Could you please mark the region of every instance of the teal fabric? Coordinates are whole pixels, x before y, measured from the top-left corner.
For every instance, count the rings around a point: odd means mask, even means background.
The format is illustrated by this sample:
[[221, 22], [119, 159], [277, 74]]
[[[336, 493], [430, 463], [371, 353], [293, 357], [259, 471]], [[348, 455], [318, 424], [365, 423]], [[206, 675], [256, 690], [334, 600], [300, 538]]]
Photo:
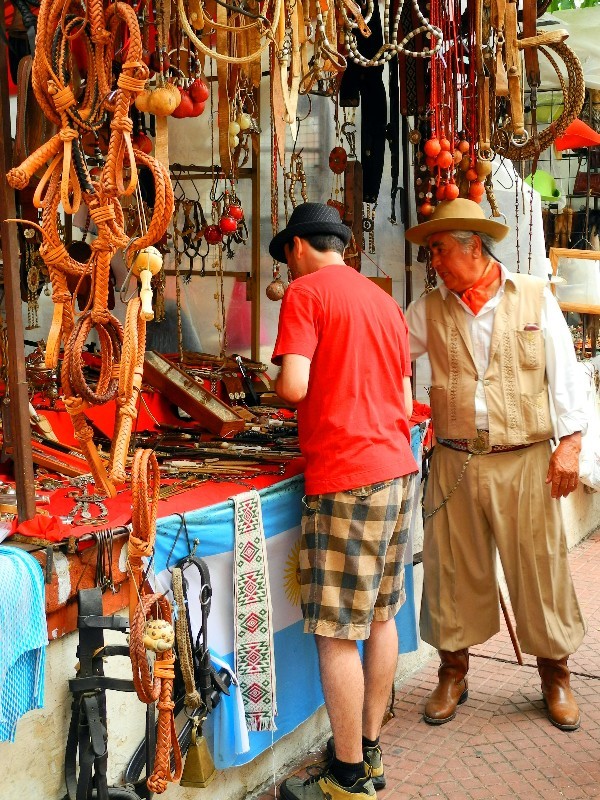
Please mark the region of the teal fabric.
[[28, 553], [12, 546], [0, 546], [0, 628], [2, 639], [0, 650], [0, 741], [14, 741], [18, 719], [28, 711], [43, 707], [44, 691], [44, 679], [47, 638], [44, 581], [40, 564]]

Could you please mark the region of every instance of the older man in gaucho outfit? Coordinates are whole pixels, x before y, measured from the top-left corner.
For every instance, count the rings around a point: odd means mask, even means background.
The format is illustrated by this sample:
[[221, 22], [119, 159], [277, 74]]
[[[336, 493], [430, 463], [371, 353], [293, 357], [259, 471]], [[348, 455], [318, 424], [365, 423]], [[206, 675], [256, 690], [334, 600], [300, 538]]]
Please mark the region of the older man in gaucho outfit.
[[[430, 249], [432, 265], [442, 282], [438, 288], [413, 302], [407, 310], [412, 359], [428, 352], [432, 370], [430, 399], [434, 431], [437, 437], [425, 499], [424, 589], [421, 613], [421, 636], [440, 653], [439, 682], [426, 704], [423, 718], [430, 724], [448, 723], [468, 696], [467, 677], [470, 646], [486, 641], [499, 630], [499, 604], [495, 552], [500, 554], [523, 651], [536, 656], [542, 691], [550, 721], [563, 731], [578, 729], [581, 717], [571, 689], [567, 659], [579, 646], [586, 630], [569, 569], [558, 501], [573, 491], [578, 483], [580, 440], [586, 426], [573, 343], [561, 309], [543, 279], [509, 272], [492, 252], [509, 228], [486, 217], [478, 204], [464, 198], [439, 203], [429, 221], [407, 230], [406, 238]], [[552, 424], [551, 401], [557, 418]]]

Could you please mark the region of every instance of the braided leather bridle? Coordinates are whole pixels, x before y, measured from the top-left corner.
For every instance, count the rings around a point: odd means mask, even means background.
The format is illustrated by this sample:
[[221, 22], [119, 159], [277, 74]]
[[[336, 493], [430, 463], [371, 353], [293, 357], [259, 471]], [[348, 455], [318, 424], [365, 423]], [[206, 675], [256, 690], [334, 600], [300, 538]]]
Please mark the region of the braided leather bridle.
[[[96, 481], [109, 496], [116, 493], [114, 482], [126, 479], [124, 466], [135, 408], [135, 394], [141, 384], [140, 356], [145, 344], [145, 320], [140, 319], [138, 303], [128, 310], [125, 339], [127, 346], [123, 351], [124, 332], [120, 323], [108, 310], [110, 263], [117, 250], [126, 248], [130, 260], [143, 248], [163, 238], [175, 207], [168, 170], [153, 157], [134, 149], [131, 140], [132, 122], [128, 111], [136, 95], [143, 90], [149, 70], [142, 60], [142, 39], [135, 11], [125, 3], [115, 2], [104, 11], [102, 0], [93, 0], [84, 7], [76, 1], [42, 0], [32, 77], [35, 95], [47, 118], [61, 127], [57, 134], [6, 175], [10, 185], [21, 190], [41, 167], [51, 161], [35, 192], [34, 205], [42, 210], [41, 229], [44, 240], [39, 252], [48, 269], [53, 290], [54, 311], [46, 352], [46, 367], [57, 368], [60, 346], [64, 342], [64, 356], [61, 373], [62, 388], [75, 433]], [[145, 234], [131, 243], [124, 230], [124, 215], [118, 196], [133, 194], [137, 183], [137, 164], [147, 167], [153, 175], [156, 197], [151, 221]], [[72, 259], [56, 228], [59, 204], [66, 213], [74, 213], [83, 201], [98, 232], [86, 263]], [[109, 475], [92, 441], [93, 432], [84, 415], [87, 408], [110, 401], [118, 394], [119, 412]], [[105, 164], [98, 180], [91, 180], [81, 149], [80, 138], [102, 126], [109, 113], [111, 132]], [[81, 99], [77, 100], [71, 83], [69, 42], [80, 37], [87, 60], [87, 79]], [[81, 353], [92, 330], [99, 336], [101, 360], [100, 373], [94, 389], [87, 384], [81, 368]], [[67, 276], [91, 277], [93, 302], [76, 320], [73, 299], [67, 284]], [[118, 77], [115, 90], [111, 92], [113, 60], [118, 33], [124, 24], [128, 38], [127, 56]], [[128, 182], [123, 179], [126, 168], [130, 170]]]

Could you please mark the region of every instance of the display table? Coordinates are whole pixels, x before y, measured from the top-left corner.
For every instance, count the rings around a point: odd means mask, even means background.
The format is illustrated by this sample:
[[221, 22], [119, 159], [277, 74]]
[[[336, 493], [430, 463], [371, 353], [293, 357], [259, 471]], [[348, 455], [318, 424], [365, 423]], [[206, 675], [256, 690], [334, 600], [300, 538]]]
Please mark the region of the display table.
[[[224, 698], [205, 726], [217, 767], [221, 769], [249, 762], [312, 715], [323, 702], [314, 637], [304, 634], [299, 601], [298, 558], [300, 539], [301, 502], [304, 494], [303, 459], [288, 462], [284, 476], [266, 474], [247, 479], [210, 481], [159, 503], [154, 556], [148, 572], [158, 591], [171, 592], [170, 568], [191, 553], [203, 559], [210, 570], [213, 593], [207, 640], [213, 654], [234, 667], [233, 596], [234, 495], [255, 488], [259, 493], [266, 544], [273, 615], [277, 707], [276, 730], [249, 733], [250, 748], [243, 753], [234, 733], [241, 723], [234, 691], [231, 698]], [[105, 533], [114, 532], [108, 549], [103, 533], [86, 531], [71, 540], [68, 547], [29, 548], [47, 575], [46, 604], [49, 639], [55, 639], [77, 628], [77, 591], [110, 579], [103, 597], [105, 615], [127, 608], [129, 596], [127, 584], [127, 527], [131, 514], [130, 494], [126, 489], [115, 498]], [[419, 512], [417, 498], [420, 484], [419, 475], [412, 476], [413, 514], [405, 564], [406, 601], [396, 617], [401, 653], [410, 652], [418, 646], [413, 586], [412, 535]], [[194, 585], [195, 569], [185, 573], [191, 584], [187, 594], [194, 637], [200, 626], [199, 588]], [[413, 453], [420, 465], [424, 438], [429, 430], [426, 413], [411, 428]], [[61, 493], [53, 496], [52, 511], [61, 513]]]

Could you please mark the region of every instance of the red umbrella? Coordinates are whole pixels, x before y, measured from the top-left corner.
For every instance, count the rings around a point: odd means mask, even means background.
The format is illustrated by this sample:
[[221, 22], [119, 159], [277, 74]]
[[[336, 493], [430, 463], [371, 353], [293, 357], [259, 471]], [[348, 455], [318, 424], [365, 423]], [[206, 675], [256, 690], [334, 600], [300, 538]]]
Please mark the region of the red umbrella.
[[575, 119], [567, 128], [562, 136], [557, 138], [554, 142], [554, 145], [557, 150], [574, 149], [600, 145], [600, 134], [595, 131], [588, 125], [580, 119]]

